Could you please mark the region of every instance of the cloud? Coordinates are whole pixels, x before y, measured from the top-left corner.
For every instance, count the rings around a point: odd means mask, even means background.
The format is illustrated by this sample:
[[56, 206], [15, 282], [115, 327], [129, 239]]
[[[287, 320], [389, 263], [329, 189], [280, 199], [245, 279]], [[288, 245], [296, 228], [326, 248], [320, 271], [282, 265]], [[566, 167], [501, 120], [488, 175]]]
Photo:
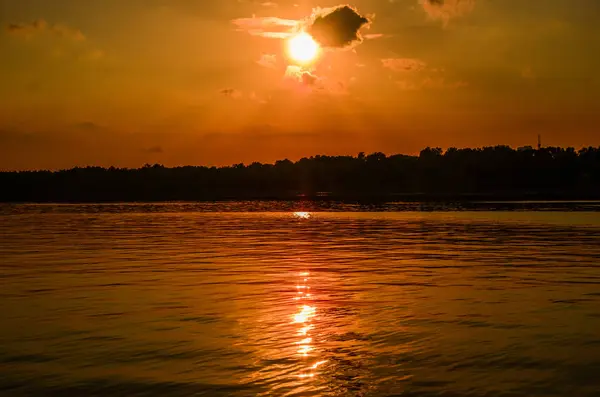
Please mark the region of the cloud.
[[426, 63], [422, 61], [417, 59], [407, 58], [389, 58], [387, 59], [383, 59], [381, 60], [384, 67], [390, 69], [394, 71], [399, 72], [420, 71], [425, 69]]
[[57, 24], [50, 24], [42, 18], [28, 23], [10, 23], [6, 28], [7, 32], [12, 35], [30, 38], [37, 35], [47, 34], [55, 37], [67, 39], [75, 41], [84, 41], [87, 39], [80, 30], [69, 27], [65, 25]]
[[232, 23], [238, 27], [237, 31], [243, 31], [252, 35], [270, 38], [284, 39], [291, 36], [299, 25], [299, 21], [274, 17], [254, 17], [250, 18], [240, 18], [232, 20]]
[[234, 99], [238, 99], [242, 97], [242, 95], [243, 95], [241, 91], [231, 88], [226, 88], [228, 89], [222, 89], [219, 93], [224, 96], [230, 98]]
[[354, 8], [348, 5], [341, 5], [329, 8], [315, 8], [311, 15], [301, 20], [286, 19], [275, 17], [258, 17], [233, 19], [232, 23], [237, 26], [237, 30], [246, 32], [252, 35], [269, 38], [284, 39], [291, 37], [301, 31], [309, 33], [322, 47], [333, 49], [346, 48], [360, 43], [365, 39], [375, 39], [385, 36], [381, 34], [371, 34], [363, 37], [359, 31], [370, 24], [370, 19], [362, 15]]
[[319, 78], [313, 74], [309, 71], [302, 68], [298, 66], [288, 66], [285, 73], [285, 78], [296, 82], [301, 84], [305, 86], [315, 86], [319, 82]]
[[[325, 50], [344, 50], [358, 45], [365, 39], [376, 39], [385, 35], [375, 34], [363, 36], [360, 31], [372, 23], [369, 18], [360, 14], [356, 9], [348, 5], [339, 5], [334, 7], [313, 9], [311, 15], [299, 20], [286, 19], [275, 17], [264, 17], [240, 18], [232, 20], [238, 31], [243, 31], [252, 35], [270, 38], [286, 39], [302, 32], [310, 34], [317, 43]], [[347, 93], [347, 85], [340, 82], [335, 78], [331, 80], [316, 75], [314, 69], [301, 67], [296, 65], [288, 65], [284, 75], [284, 81], [296, 88], [320, 91], [331, 93]], [[257, 62], [261, 66], [271, 68], [277, 68], [277, 56], [272, 54], [263, 54]], [[222, 94], [229, 96], [234, 95], [225, 89]]]
[[375, 33], [377, 34], [367, 34], [363, 35], [363, 38], [366, 40], [371, 40], [375, 39], [382, 38], [392, 37], [392, 35], [383, 34], [379, 33]]
[[340, 6], [324, 9], [316, 9], [313, 13], [312, 19], [306, 30], [321, 46], [328, 48], [344, 48], [362, 42], [363, 38], [360, 33], [361, 29], [369, 24], [370, 20], [366, 17], [359, 14], [357, 10], [347, 5], [340, 5]]
[[472, 11], [475, 5], [475, 0], [418, 0], [430, 18], [443, 21], [446, 25], [452, 18], [464, 15]]
[[263, 54], [257, 62], [258, 65], [268, 68], [272, 68], [270, 69], [276, 68], [277, 64], [277, 58], [275, 54]]
[[338, 80], [317, 76], [311, 71], [298, 66], [288, 66], [284, 78], [287, 81], [292, 84], [292, 88], [301, 88], [308, 93], [319, 93], [333, 96], [346, 95], [348, 94], [348, 84]]

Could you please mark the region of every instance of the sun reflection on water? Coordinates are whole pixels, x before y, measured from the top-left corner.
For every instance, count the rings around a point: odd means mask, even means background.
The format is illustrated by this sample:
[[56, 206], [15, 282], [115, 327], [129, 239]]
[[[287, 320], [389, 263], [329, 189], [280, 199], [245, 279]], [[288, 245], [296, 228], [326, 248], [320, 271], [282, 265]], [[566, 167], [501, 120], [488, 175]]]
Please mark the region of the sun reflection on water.
[[309, 212], [299, 211], [293, 213], [294, 217], [302, 219], [308, 219], [311, 217], [311, 213]]
[[298, 275], [301, 279], [296, 287], [299, 296], [294, 297], [294, 300], [303, 300], [303, 304], [298, 306], [298, 311], [293, 316], [293, 323], [301, 326], [298, 330], [298, 335], [303, 337], [295, 343], [298, 347], [297, 353], [301, 356], [302, 360], [306, 360], [306, 369], [296, 376], [300, 378], [314, 378], [317, 373], [316, 370], [327, 361], [323, 360], [310, 363], [311, 359], [316, 358], [317, 354], [313, 342], [313, 338], [310, 333], [314, 328], [312, 322], [316, 315], [316, 307], [311, 304], [311, 294], [304, 292], [310, 289], [310, 286], [308, 285], [310, 272], [303, 272]]

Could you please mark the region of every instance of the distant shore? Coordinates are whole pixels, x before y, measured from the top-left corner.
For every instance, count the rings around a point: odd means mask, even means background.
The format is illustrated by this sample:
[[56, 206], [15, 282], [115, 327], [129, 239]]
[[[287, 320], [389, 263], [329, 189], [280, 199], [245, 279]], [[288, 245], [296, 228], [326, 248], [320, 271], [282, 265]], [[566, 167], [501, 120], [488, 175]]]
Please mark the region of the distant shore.
[[90, 167], [56, 171], [44, 171], [0, 172], [0, 202], [38, 202], [42, 203], [203, 201], [255, 200], [388, 202], [397, 201], [420, 202], [516, 201], [535, 200], [600, 200], [600, 148], [587, 147], [582, 149], [550, 147], [512, 149], [506, 145], [471, 149], [455, 149], [426, 148], [417, 156], [360, 153], [356, 156], [316, 156], [295, 161], [280, 160], [272, 164], [240, 164], [224, 167], [188, 166], [168, 168], [160, 164], [146, 165], [138, 169]]
[[231, 195], [173, 198], [175, 197], [148, 199], [115, 196], [110, 198], [96, 199], [92, 198], [80, 199], [67, 198], [43, 200], [39, 199], [21, 200], [0, 200], [4, 204], [61, 204], [146, 203], [179, 202], [221, 202], [254, 201], [258, 202], [273, 201], [306, 202], [333, 202], [366, 204], [371, 203], [397, 203], [401, 202], [410, 203], [483, 203], [489, 204], [550, 202], [559, 203], [600, 202], [600, 192], [559, 192], [537, 193], [516, 193], [486, 194], [388, 194], [372, 195], [366, 194], [314, 195], [308, 194], [304, 195], [245, 195], [235, 196]]

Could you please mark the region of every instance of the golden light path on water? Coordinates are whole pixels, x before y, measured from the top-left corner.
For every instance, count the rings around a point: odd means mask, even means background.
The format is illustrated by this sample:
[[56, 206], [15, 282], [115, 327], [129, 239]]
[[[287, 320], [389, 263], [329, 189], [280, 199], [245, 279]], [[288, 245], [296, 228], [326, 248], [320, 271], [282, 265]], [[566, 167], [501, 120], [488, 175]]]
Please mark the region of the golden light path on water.
[[[297, 352], [301, 359], [306, 362], [304, 371], [298, 374], [298, 378], [313, 378], [318, 374], [317, 369], [326, 363], [326, 360], [318, 360], [318, 355], [315, 349], [312, 333], [314, 326], [313, 320], [315, 319], [317, 312], [316, 306], [313, 303], [313, 297], [309, 283], [310, 281], [310, 272], [305, 271], [298, 274], [298, 281], [296, 286], [297, 294], [294, 300], [298, 302], [297, 311], [292, 317], [292, 323], [298, 325], [297, 335], [299, 339], [296, 343], [298, 347]], [[296, 218], [303, 219], [309, 219], [312, 215], [308, 212], [299, 211], [293, 214]]]
[[293, 214], [296, 218], [303, 219], [309, 219], [311, 216], [310, 212], [298, 211], [299, 212], [294, 212], [294, 214]]
[[312, 304], [312, 297], [309, 284], [310, 276], [310, 272], [301, 272], [299, 276], [298, 284], [296, 285], [297, 295], [294, 299], [299, 302], [298, 311], [293, 316], [292, 321], [299, 326], [297, 332], [299, 339], [296, 343], [298, 346], [297, 353], [302, 359], [306, 361], [306, 366], [304, 371], [297, 375], [300, 378], [312, 378], [318, 373], [315, 371], [327, 361], [323, 360], [316, 360], [317, 354], [313, 343], [313, 339], [311, 335], [314, 328], [313, 320], [316, 315], [316, 307]]

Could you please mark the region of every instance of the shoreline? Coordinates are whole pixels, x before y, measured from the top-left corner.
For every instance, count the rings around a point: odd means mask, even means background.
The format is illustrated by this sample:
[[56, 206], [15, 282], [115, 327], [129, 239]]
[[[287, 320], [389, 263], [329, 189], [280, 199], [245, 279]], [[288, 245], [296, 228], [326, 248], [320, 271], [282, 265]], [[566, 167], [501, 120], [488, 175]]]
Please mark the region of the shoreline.
[[149, 198], [119, 196], [107, 197], [90, 197], [80, 198], [56, 197], [7, 200], [0, 198], [0, 204], [102, 204], [125, 203], [197, 203], [220, 202], [300, 202], [323, 203], [330, 202], [368, 204], [396, 204], [407, 203], [414, 204], [421, 203], [442, 204], [446, 203], [477, 204], [530, 204], [543, 203], [568, 204], [600, 202], [600, 192], [578, 193], [554, 192], [550, 193], [510, 193], [494, 194], [472, 193], [458, 194], [436, 193], [388, 194], [330, 194], [326, 195], [318, 194], [288, 195], [283, 194], [277, 195], [226, 195], [228, 194], [196, 197], [170, 197], [166, 196]]

